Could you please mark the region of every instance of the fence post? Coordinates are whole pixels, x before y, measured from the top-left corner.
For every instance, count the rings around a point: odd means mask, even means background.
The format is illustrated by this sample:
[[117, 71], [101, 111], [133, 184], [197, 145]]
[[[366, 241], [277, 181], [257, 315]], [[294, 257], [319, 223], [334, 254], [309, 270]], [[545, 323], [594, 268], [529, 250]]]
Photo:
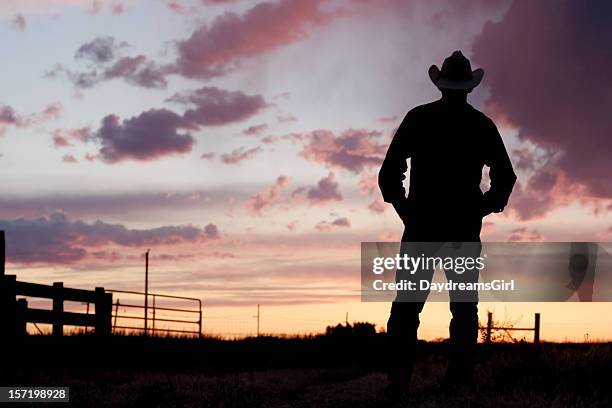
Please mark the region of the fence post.
[[63, 287], [63, 282], [53, 282], [53, 297], [52, 301], [53, 303], [52, 307], [54, 318], [53, 316], [52, 335], [55, 336], [63, 336], [63, 314], [64, 310]]
[[487, 326], [486, 330], [485, 343], [491, 343], [491, 336], [492, 330], [493, 316], [492, 312], [488, 312]]
[[6, 328], [8, 336], [11, 337], [16, 334], [16, 318], [15, 314], [16, 306], [16, 275], [4, 275], [0, 277], [0, 323]]
[[534, 336], [534, 343], [537, 344], [540, 342], [540, 313], [535, 313], [535, 317]]
[[27, 313], [28, 303], [26, 298], [22, 298], [17, 300], [16, 307], [17, 305], [16, 322], [16, 336], [25, 336], [27, 333]]
[[95, 287], [95, 332], [97, 336], [106, 336], [111, 334], [112, 326], [112, 293], [105, 293], [104, 287]]
[[202, 304], [200, 300], [199, 305], [199, 312], [198, 331], [198, 336], [201, 338], [203, 334], [202, 333]]
[[115, 304], [115, 311], [113, 323], [111, 330], [111, 332], [114, 332], [115, 328], [115, 327], [117, 324], [117, 320], [119, 311], [120, 299], [118, 298]]
[[0, 234], [0, 277], [5, 276], [5, 253], [6, 255], [5, 248], [5, 231], [1, 229]]

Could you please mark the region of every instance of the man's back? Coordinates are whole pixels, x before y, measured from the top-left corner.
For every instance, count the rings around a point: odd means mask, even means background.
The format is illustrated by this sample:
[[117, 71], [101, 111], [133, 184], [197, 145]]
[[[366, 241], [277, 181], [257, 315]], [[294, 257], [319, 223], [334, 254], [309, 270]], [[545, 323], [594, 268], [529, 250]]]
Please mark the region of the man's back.
[[[405, 191], [402, 185], [403, 173], [407, 170], [406, 159], [410, 158], [410, 182], [408, 198], [405, 202], [407, 218], [406, 226], [412, 225], [413, 229], [429, 229], [434, 235], [427, 234], [426, 239], [443, 241], [452, 237], [458, 238], [468, 235], [459, 230], [480, 227], [481, 218], [495, 209], [504, 207], [516, 178], [501, 138], [493, 122], [466, 101], [443, 99], [414, 108], [407, 114], [399, 128], [389, 149], [379, 175], [379, 182], [385, 201], [392, 202], [405, 198]], [[483, 165], [491, 167], [491, 190], [484, 195], [480, 188]]]

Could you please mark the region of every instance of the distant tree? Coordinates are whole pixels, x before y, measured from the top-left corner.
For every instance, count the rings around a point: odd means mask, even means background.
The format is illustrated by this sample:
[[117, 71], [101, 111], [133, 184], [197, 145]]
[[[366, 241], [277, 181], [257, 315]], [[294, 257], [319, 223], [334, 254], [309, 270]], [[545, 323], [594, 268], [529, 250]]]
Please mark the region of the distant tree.
[[360, 337], [372, 336], [376, 334], [376, 328], [374, 324], [366, 322], [356, 322], [352, 324], [339, 324], [335, 326], [327, 326], [325, 336], [338, 337], [359, 336]]

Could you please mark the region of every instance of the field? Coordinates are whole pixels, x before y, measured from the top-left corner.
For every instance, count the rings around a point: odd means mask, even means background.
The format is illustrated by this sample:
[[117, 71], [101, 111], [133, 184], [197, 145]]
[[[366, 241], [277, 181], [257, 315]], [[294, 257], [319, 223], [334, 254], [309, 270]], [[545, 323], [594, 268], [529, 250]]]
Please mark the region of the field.
[[478, 345], [477, 387], [472, 390], [450, 393], [442, 391], [437, 384], [444, 371], [446, 358], [446, 343], [419, 343], [419, 357], [410, 395], [399, 401], [385, 400], [383, 392], [385, 384], [384, 360], [393, 356], [385, 355], [385, 340], [382, 334], [357, 337], [272, 338], [268, 337], [229, 341], [214, 339], [145, 338], [137, 336], [114, 336], [105, 340], [89, 336], [69, 336], [60, 339], [44, 336], [31, 336], [15, 344], [5, 344], [0, 375], [0, 385], [70, 386], [71, 403], [60, 406], [89, 407], [342, 407], [394, 407], [411, 406], [434, 407], [612, 407], [612, 388], [610, 384], [612, 365], [612, 344], [529, 344], [525, 343]]

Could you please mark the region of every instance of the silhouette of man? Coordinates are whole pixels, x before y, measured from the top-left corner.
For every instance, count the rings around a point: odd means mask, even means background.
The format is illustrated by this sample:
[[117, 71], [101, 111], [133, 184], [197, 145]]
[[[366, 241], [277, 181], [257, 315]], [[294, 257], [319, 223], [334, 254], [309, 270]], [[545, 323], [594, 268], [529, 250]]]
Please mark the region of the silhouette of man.
[[[412, 109], [406, 114], [391, 143], [379, 173], [379, 184], [384, 200], [392, 204], [405, 226], [401, 245], [416, 243], [442, 243], [435, 246], [436, 251], [446, 243], [477, 243], [477, 253], [480, 254], [480, 234], [483, 216], [502, 211], [508, 202], [516, 177], [501, 137], [493, 121], [468, 103], [467, 96], [480, 82], [484, 74], [482, 68], [472, 71], [470, 61], [459, 51], [454, 51], [444, 62], [441, 69], [434, 65], [429, 68], [430, 79], [442, 93], [441, 99]], [[423, 308], [428, 292], [423, 295], [401, 300], [399, 293], [392, 305], [387, 328], [391, 359], [388, 375], [390, 393], [405, 392], [409, 384], [414, 363], [419, 315]], [[461, 299], [451, 291], [450, 356], [443, 384], [452, 386], [472, 383], [473, 378], [473, 354], [478, 332], [477, 295]], [[480, 186], [484, 165], [489, 167], [490, 189], [483, 193]], [[403, 185], [409, 157], [410, 161], [409, 193], [407, 197]], [[432, 270], [424, 273], [430, 279], [433, 274]], [[470, 279], [478, 280], [478, 273]]]

